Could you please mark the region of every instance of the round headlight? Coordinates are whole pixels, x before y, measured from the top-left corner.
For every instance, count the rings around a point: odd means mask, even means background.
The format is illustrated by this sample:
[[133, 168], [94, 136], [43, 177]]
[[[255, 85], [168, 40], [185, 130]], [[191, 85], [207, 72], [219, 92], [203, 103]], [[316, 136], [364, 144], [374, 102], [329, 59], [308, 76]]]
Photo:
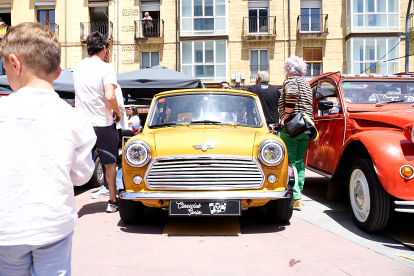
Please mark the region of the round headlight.
[[258, 158], [264, 165], [269, 166], [275, 166], [281, 163], [284, 158], [285, 154], [285, 152], [284, 147], [282, 143], [274, 139], [269, 139], [262, 142], [259, 147]]
[[147, 164], [149, 161], [151, 157], [151, 152], [150, 148], [148, 144], [142, 141], [136, 140], [137, 141], [133, 141], [126, 146], [125, 150], [125, 154], [124, 154], [126, 162], [130, 165], [136, 167], [141, 167]]

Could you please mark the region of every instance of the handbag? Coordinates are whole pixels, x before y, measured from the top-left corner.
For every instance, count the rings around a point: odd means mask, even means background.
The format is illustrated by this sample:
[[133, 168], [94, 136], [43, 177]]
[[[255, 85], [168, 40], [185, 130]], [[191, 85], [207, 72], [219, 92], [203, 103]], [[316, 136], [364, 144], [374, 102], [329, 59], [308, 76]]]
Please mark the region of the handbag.
[[298, 112], [295, 116], [290, 118], [286, 121], [284, 123], [284, 127], [288, 136], [291, 138], [294, 138], [299, 135], [303, 133], [307, 130], [307, 126], [304, 118], [302, 112]]
[[[288, 136], [291, 138], [294, 138], [299, 135], [303, 133], [307, 130], [307, 125], [302, 113], [303, 112], [298, 112], [294, 117], [290, 117], [289, 119], [284, 122], [284, 127]], [[299, 94], [299, 102], [301, 97], [300, 87], [295, 77], [296, 84], [297, 83]]]

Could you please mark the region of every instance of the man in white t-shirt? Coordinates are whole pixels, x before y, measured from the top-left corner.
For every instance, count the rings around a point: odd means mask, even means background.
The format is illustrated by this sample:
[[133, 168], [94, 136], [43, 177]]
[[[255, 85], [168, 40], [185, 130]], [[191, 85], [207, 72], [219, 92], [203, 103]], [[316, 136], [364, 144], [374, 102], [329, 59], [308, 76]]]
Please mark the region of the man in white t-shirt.
[[101, 163], [105, 166], [105, 176], [108, 183], [109, 193], [109, 199], [106, 212], [111, 213], [118, 211], [118, 201], [116, 197], [116, 164], [119, 138], [115, 127], [114, 122], [119, 122], [122, 116], [119, 109], [115, 91], [117, 84], [116, 76], [114, 68], [108, 63], [104, 62], [105, 57], [108, 53], [109, 42], [100, 32], [95, 32], [87, 37], [86, 43], [89, 56], [76, 64], [73, 71], [73, 75], [75, 91], [75, 104], [76, 108], [86, 115], [94, 127], [97, 138], [96, 146]]

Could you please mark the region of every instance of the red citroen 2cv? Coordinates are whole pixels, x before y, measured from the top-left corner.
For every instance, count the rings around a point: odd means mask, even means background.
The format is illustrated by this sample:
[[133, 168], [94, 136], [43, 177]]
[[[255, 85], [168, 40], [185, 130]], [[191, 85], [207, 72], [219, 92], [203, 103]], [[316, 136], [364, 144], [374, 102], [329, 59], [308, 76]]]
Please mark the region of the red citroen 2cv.
[[344, 75], [338, 72], [324, 74], [314, 79], [310, 83], [314, 93], [314, 113], [315, 123], [320, 135], [319, 140], [310, 142], [306, 159], [306, 168], [327, 177], [331, 178], [329, 190], [339, 184], [344, 184], [348, 186], [349, 201], [354, 219], [359, 228], [368, 232], [380, 231], [387, 225], [391, 211], [414, 213], [414, 134], [413, 130], [414, 118], [414, 75], [405, 74], [393, 75]]

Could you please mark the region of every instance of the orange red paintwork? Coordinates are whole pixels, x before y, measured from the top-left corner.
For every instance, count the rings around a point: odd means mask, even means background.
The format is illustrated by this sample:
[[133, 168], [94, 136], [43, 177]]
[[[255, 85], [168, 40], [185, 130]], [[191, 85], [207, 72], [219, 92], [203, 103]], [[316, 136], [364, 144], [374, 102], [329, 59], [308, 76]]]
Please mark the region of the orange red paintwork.
[[[407, 104], [398, 104], [376, 107], [372, 104], [358, 104], [346, 102], [342, 93], [341, 82], [348, 79], [338, 73], [327, 73], [314, 79], [310, 83], [311, 87], [317, 86], [318, 82], [328, 81], [336, 87], [341, 111], [337, 115], [317, 116], [319, 99], [315, 97], [315, 123], [320, 135], [319, 140], [310, 142], [306, 161], [308, 167], [328, 176], [332, 176], [337, 172], [338, 166], [345, 150], [352, 142], [357, 141], [361, 142], [368, 152], [373, 163], [379, 180], [386, 191], [391, 195], [399, 199], [408, 200], [414, 200], [414, 179], [407, 180], [402, 178], [398, 170], [404, 165], [414, 166], [414, 144], [410, 139], [414, 121], [414, 108], [411, 103]], [[375, 81], [412, 81], [409, 79], [386, 79], [376, 78]], [[358, 81], [371, 80], [373, 78], [358, 78]], [[349, 170], [352, 164], [347, 164]]]

